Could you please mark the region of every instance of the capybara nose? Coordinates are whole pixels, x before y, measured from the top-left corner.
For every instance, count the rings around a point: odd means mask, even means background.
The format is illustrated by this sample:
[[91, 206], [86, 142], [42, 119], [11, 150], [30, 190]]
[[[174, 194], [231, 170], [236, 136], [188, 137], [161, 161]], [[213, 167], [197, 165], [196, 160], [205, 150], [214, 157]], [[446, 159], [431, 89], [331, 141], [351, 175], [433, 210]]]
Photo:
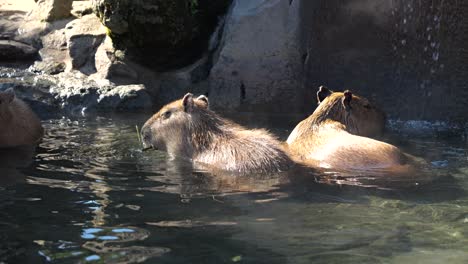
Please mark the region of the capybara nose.
[[151, 139], [151, 131], [150, 127], [146, 126], [143, 126], [142, 131], [141, 129], [141, 134], [143, 149], [141, 150], [145, 151], [152, 148]]

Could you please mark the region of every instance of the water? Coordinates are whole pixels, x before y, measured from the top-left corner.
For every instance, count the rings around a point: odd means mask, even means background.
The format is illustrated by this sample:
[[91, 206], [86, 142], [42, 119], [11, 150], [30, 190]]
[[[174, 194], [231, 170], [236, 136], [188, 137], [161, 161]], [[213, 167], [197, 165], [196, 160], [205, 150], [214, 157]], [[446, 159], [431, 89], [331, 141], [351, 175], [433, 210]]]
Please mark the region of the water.
[[[1, 164], [12, 164], [15, 159], [23, 169], [5, 168], [1, 170], [0, 189], [0, 263], [209, 263], [466, 263], [468, 259], [466, 248], [468, 240], [468, 165], [465, 145], [460, 138], [441, 139], [430, 137], [417, 139], [393, 134], [396, 143], [406, 150], [431, 162], [432, 173], [443, 176], [429, 184], [410, 184], [403, 189], [373, 179], [340, 181], [316, 182], [322, 175], [270, 175], [252, 178], [223, 178], [184, 169], [184, 164], [167, 161], [165, 154], [158, 152], [141, 152], [134, 126], [141, 125], [148, 115], [124, 117], [94, 117], [79, 119], [54, 119], [43, 122], [47, 132], [35, 155], [16, 153], [0, 154], [12, 160]], [[284, 122], [274, 116], [252, 124], [248, 115], [239, 122], [269, 127], [285, 139], [291, 122]]]

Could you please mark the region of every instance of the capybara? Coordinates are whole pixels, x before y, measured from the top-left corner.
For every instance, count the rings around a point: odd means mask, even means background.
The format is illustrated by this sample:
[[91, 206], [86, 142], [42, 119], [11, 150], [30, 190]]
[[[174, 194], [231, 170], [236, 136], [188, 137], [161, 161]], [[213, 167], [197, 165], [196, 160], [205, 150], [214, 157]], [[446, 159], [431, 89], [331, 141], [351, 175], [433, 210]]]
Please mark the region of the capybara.
[[151, 148], [166, 151], [173, 158], [178, 157], [192, 160], [194, 165], [215, 170], [219, 170], [243, 174], [250, 173], [264, 173], [286, 171], [293, 163], [278, 140], [265, 130], [261, 129], [247, 129], [229, 120], [223, 118], [209, 109], [208, 98], [203, 95], [195, 99], [190, 92], [182, 98], [166, 105], [149, 119], [142, 128], [141, 134], [144, 148]]
[[309, 117], [298, 124], [287, 139], [290, 153], [299, 162], [318, 167], [337, 169], [355, 169], [359, 170], [399, 168], [407, 163], [407, 156], [394, 146], [368, 137], [382, 133], [385, 125], [385, 116], [383, 112], [373, 105], [365, 98], [354, 95], [349, 91], [341, 92], [332, 92], [325, 87], [321, 86], [317, 94], [319, 104], [315, 111]]
[[37, 144], [42, 137], [44, 132], [39, 119], [33, 111], [21, 99], [17, 98], [13, 89], [10, 88], [0, 93], [0, 147], [5, 148]]

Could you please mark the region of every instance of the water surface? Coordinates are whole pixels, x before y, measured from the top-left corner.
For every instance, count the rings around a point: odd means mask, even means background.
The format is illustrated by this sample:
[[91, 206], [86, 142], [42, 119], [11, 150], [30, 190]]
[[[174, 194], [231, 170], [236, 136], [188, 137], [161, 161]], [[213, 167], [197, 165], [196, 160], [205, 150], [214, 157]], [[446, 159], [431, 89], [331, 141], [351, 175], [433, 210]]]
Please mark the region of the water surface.
[[[168, 162], [165, 154], [160, 152], [141, 152], [134, 125], [142, 126], [147, 114], [125, 117], [99, 117], [71, 119], [62, 118], [45, 121], [46, 136], [34, 155], [27, 153], [0, 153], [4, 161], [0, 170], [0, 262], [13, 263], [123, 263], [364, 263], [466, 263], [468, 259], [466, 248], [468, 240], [468, 166], [465, 143], [458, 137], [443, 139], [432, 137], [416, 138], [393, 134], [396, 144], [412, 154], [422, 157], [431, 164], [431, 173], [440, 177], [432, 182], [421, 184], [416, 180], [401, 188], [378, 180], [366, 179], [364, 188], [360, 181], [322, 181], [320, 173], [269, 175], [239, 178], [218, 177], [202, 172], [193, 171], [180, 162]], [[249, 115], [237, 118], [240, 123], [268, 127], [284, 139], [291, 128], [291, 122], [284, 122], [281, 117], [269, 117], [253, 123]], [[20, 170], [5, 164], [14, 164]]]

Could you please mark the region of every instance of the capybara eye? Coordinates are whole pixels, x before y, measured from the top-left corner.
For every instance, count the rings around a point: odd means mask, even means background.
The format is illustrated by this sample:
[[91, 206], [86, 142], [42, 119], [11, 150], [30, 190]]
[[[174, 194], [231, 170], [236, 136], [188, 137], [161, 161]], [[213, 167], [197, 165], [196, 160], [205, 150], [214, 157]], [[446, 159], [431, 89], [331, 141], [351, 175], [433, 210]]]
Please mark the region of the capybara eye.
[[364, 108], [369, 109], [371, 108], [370, 104], [367, 104], [363, 105]]
[[163, 113], [163, 117], [164, 119], [168, 119], [171, 115], [171, 111], [167, 111]]

